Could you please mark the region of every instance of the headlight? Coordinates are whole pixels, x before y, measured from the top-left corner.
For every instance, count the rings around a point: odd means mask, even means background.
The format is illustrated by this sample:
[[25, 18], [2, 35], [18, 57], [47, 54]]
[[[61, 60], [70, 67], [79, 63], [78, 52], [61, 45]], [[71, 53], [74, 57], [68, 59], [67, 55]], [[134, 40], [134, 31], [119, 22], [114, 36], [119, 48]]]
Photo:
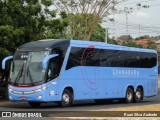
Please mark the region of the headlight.
[[44, 90], [45, 90], [49, 88], [49, 86], [46, 86], [41, 89]]
[[34, 93], [41, 92], [42, 91], [41, 87], [40, 89], [34, 90]]
[[49, 88], [49, 86], [45, 86], [45, 87], [37, 89], [38, 90], [34, 90], [34, 93], [36, 93], [40, 92]]
[[18, 92], [20, 91], [15, 91], [10, 88], [8, 88], [8, 91], [15, 94], [32, 94], [40, 92], [49, 88], [49, 86], [44, 86], [44, 87], [31, 91], [22, 91]]
[[10, 92], [14, 91], [13, 90], [9, 88], [8, 91]]

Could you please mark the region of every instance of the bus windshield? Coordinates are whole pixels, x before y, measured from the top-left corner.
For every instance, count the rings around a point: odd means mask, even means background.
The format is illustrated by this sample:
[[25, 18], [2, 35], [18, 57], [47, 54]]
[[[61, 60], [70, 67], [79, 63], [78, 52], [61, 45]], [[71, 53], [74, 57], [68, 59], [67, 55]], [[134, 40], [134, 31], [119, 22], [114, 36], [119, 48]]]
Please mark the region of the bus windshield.
[[10, 78], [10, 83], [14, 84], [15, 85], [34, 85], [43, 83], [45, 80], [45, 71], [43, 71], [42, 66], [42, 62], [45, 57], [49, 55], [49, 51], [40, 51], [38, 52], [28, 52], [27, 58], [25, 59], [17, 59], [17, 60], [15, 59], [12, 65], [11, 70]]

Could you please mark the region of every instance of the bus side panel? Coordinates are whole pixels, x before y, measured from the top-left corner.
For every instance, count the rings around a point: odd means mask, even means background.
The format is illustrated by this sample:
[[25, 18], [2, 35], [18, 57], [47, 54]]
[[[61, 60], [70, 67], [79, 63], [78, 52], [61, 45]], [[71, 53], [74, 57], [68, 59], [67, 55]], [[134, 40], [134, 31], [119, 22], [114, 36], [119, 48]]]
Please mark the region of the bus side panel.
[[[93, 89], [91, 85], [90, 87], [88, 83], [91, 82], [92, 82], [95, 80], [91, 78], [93, 77], [91, 76], [87, 76], [86, 78], [85, 74], [86, 76], [86, 73], [83, 73], [82, 75], [81, 67], [76, 67], [72, 68], [68, 70], [65, 71], [63, 75], [64, 77], [65, 75], [64, 79], [66, 79], [67, 83], [67, 85], [69, 81], [73, 81], [71, 82], [70, 83], [73, 88], [74, 92], [74, 99], [76, 100], [91, 99], [92, 99], [92, 92], [94, 88], [94, 87], [96, 88], [95, 84], [91, 84], [94, 86]], [[92, 72], [92, 70], [87, 70], [89, 72], [88, 74], [91, 74]], [[87, 79], [87, 81], [84, 81], [84, 79]], [[73, 84], [74, 83], [76, 84]]]
[[48, 82], [42, 86], [46, 86], [49, 87], [46, 91], [45, 89], [44, 97], [45, 95], [45, 99], [49, 102], [54, 101], [59, 101], [59, 98], [57, 97], [59, 97], [58, 84], [59, 79], [54, 79], [56, 80], [50, 80], [52, 81]]
[[[99, 95], [98, 99], [102, 99], [119, 98], [121, 95], [121, 90], [120, 86], [121, 87], [119, 83], [120, 83], [119, 79], [115, 77], [113, 77], [112, 72], [112, 68], [110, 67], [99, 67], [99, 74], [98, 78], [99, 76], [98, 81], [99, 85], [98, 90], [100, 95]], [[95, 99], [97, 99], [97, 97], [95, 96], [92, 97]]]
[[133, 86], [135, 93], [137, 86], [142, 86], [144, 90], [144, 96], [152, 96], [157, 94], [150, 91], [153, 91], [153, 84], [156, 91], [157, 87], [157, 79], [152, 80], [152, 83], [150, 77], [149, 79], [150, 69], [142, 69], [128, 68], [98, 67], [87, 67], [81, 66], [79, 67], [75, 67], [65, 71], [63, 75], [64, 77], [60, 87], [58, 88], [63, 88], [63, 90], [66, 85], [67, 82], [68, 86], [72, 86], [74, 91], [74, 98], [75, 100], [92, 99], [97, 99], [124, 98], [128, 86]]
[[147, 91], [145, 95], [147, 97], [154, 96], [158, 94], [158, 67], [157, 66], [155, 67], [149, 70], [151, 71], [148, 73]]
[[[65, 84], [68, 83], [73, 87], [74, 93], [74, 98], [75, 100], [90, 99], [99, 99], [114, 98], [118, 98], [122, 97], [121, 88], [122, 90], [119, 80], [120, 82], [120, 79], [112, 76], [112, 70], [111, 68], [103, 67], [86, 67], [83, 66], [79, 67], [75, 67], [65, 71], [62, 76], [66, 76], [63, 78]], [[62, 85], [62, 86], [58, 88], [64, 88], [65, 85]]]

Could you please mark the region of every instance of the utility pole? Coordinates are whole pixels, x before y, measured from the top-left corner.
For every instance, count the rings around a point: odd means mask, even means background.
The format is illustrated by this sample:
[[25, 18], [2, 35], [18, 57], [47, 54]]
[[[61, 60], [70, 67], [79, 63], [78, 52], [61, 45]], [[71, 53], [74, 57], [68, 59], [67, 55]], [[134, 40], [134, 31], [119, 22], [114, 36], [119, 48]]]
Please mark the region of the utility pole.
[[139, 38], [141, 33], [141, 27], [139, 22]]
[[128, 13], [126, 13], [126, 32], [128, 36]]
[[105, 43], [107, 43], [108, 39], [108, 30], [109, 29], [105, 28]]
[[115, 28], [115, 14], [113, 17], [113, 38], [114, 40], [116, 35]]

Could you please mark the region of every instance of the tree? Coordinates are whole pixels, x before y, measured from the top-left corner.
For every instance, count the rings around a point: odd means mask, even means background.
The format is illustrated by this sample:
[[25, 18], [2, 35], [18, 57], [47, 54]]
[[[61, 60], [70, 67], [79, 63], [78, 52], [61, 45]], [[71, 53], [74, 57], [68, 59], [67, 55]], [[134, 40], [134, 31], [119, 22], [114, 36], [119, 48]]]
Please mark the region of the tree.
[[106, 17], [112, 13], [118, 12], [116, 8], [116, 5], [122, 2], [128, 1], [126, 0], [67, 0], [58, 0], [54, 1], [54, 6], [60, 11], [64, 11], [68, 14], [70, 29], [68, 29], [72, 32], [70, 32], [74, 39], [75, 36], [79, 36], [79, 38], [81, 38], [85, 40], [90, 40], [95, 28], [97, 27], [98, 23], [100, 23], [102, 19], [102, 18]]
[[148, 35], [143, 35], [145, 36], [141, 36], [137, 38], [135, 38], [135, 40], [144, 39], [149, 39], [150, 41], [151, 37]]
[[142, 45], [138, 45], [134, 42], [130, 41], [132, 42], [128, 42], [121, 45], [131, 47], [139, 48], [143, 48], [143, 46]]
[[0, 0], [0, 48], [10, 52], [6, 52], [3, 54], [8, 54], [11, 52], [13, 53], [19, 45], [24, 44], [24, 43], [40, 39], [49, 38], [61, 38], [65, 36], [64, 33], [65, 30], [68, 25], [68, 23], [64, 16], [61, 16], [64, 14], [60, 14], [61, 18], [56, 18], [56, 11], [54, 10], [49, 10], [48, 7], [52, 5], [52, 4], [51, 0], [4, 0]]
[[109, 44], [113, 44], [118, 45], [117, 41], [113, 39], [108, 38], [108, 42]]
[[150, 40], [148, 40], [147, 44], [147, 48], [150, 49], [156, 49], [157, 48], [154, 42]]
[[93, 32], [90, 39], [91, 41], [95, 41], [104, 42], [105, 40], [105, 29], [103, 28], [102, 27], [100, 24], [98, 24], [93, 31]]

